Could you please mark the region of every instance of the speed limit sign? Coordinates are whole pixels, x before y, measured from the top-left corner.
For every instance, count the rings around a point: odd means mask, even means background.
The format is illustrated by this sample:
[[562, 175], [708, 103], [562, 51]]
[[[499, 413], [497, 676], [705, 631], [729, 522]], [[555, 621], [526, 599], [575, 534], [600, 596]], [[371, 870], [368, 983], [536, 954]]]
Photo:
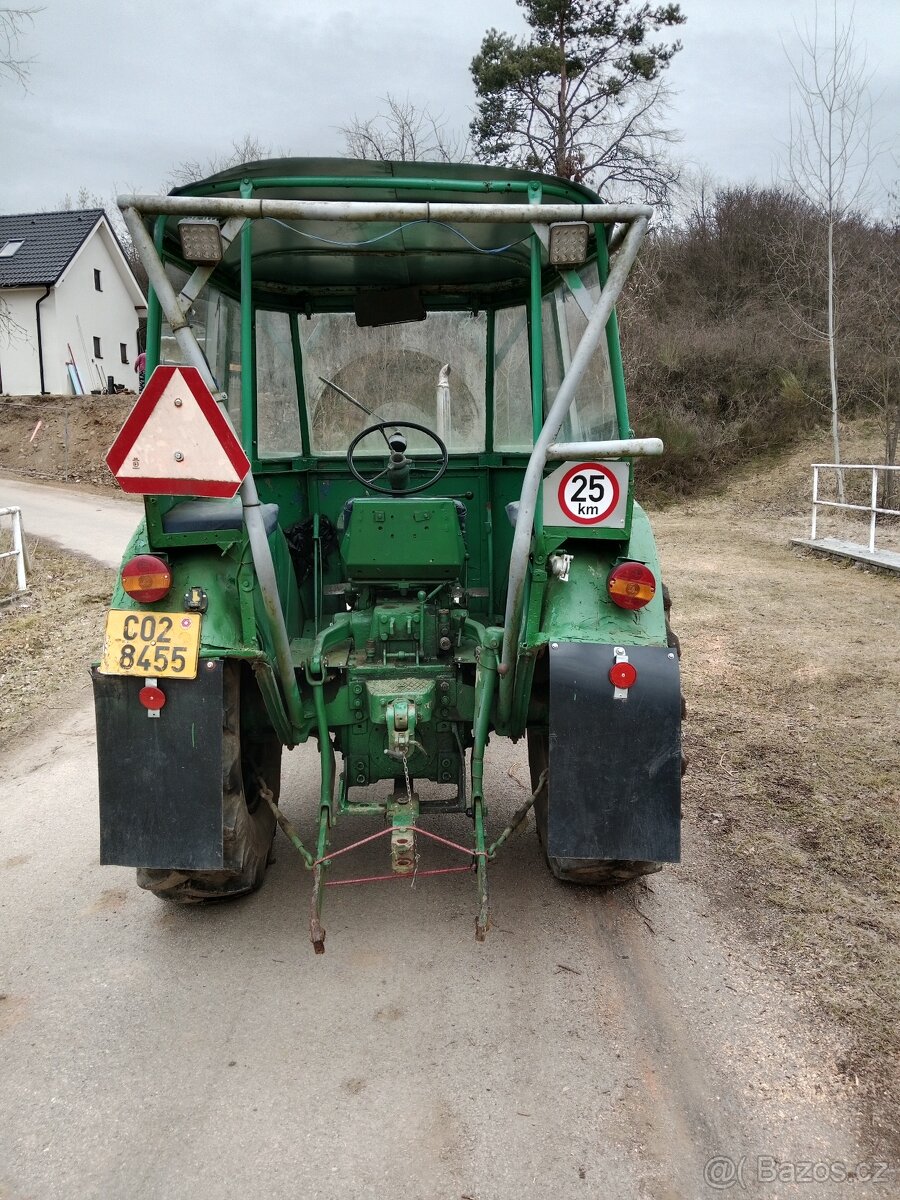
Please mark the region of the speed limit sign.
[[616, 507], [620, 491], [618, 481], [608, 468], [599, 463], [582, 463], [570, 468], [559, 483], [557, 495], [561, 511], [572, 520], [584, 525], [594, 525], [604, 520]]
[[588, 528], [603, 526], [624, 527], [628, 490], [628, 464], [621, 462], [588, 462], [566, 464], [549, 475], [544, 482], [544, 525], [564, 525]]

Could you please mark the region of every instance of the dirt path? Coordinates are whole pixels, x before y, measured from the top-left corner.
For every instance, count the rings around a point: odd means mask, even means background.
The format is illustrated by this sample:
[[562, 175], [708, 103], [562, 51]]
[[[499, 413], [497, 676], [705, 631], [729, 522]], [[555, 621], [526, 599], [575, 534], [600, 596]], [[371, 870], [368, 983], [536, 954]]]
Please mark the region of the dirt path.
[[125, 548], [143, 514], [143, 505], [117, 491], [102, 492], [84, 487], [77, 489], [22, 481], [0, 472], [0, 506], [13, 505], [21, 508], [26, 535], [39, 537], [91, 558], [109, 568], [118, 568]]
[[[264, 889], [243, 903], [174, 911], [134, 887], [132, 871], [98, 866], [92, 713], [84, 690], [65, 719], [5, 756], [0, 899], [2, 1081], [0, 1085], [0, 1196], [8, 1200], [126, 1195], [268, 1197], [311, 1197], [519, 1198], [616, 1196], [617, 1200], [694, 1200], [721, 1194], [704, 1181], [739, 1170], [748, 1196], [888, 1197], [888, 1185], [770, 1186], [772, 1164], [826, 1163], [838, 1175], [871, 1160], [856, 1131], [860, 1116], [854, 1092], [835, 1072], [770, 965], [690, 877], [698, 873], [697, 838], [689, 826], [685, 869], [670, 870], [639, 890], [604, 895], [556, 884], [543, 867], [533, 832], [514, 840], [492, 874], [494, 929], [481, 947], [473, 939], [474, 893], [466, 877], [347, 889], [328, 896], [328, 954], [312, 955], [304, 926], [309, 879], [283, 840]], [[493, 825], [500, 826], [521, 801], [526, 769], [522, 749], [496, 742], [488, 770]], [[286, 758], [285, 808], [308, 835], [315, 801], [315, 752], [307, 747]], [[372, 846], [356, 860], [361, 873], [382, 869]]]

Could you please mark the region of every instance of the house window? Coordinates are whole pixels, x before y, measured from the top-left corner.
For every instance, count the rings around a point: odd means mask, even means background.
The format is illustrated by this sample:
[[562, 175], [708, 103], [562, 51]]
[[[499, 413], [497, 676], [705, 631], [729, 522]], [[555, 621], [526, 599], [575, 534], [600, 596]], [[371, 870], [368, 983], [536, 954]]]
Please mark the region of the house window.
[[0, 258], [11, 258], [19, 250], [23, 243], [21, 240], [8, 240], [0, 249]]
[[122, 364], [128, 364], [129, 362], [128, 348], [126, 343], [120, 343], [120, 356]]
[[94, 336], [93, 341], [94, 357], [98, 359], [102, 359], [101, 340], [98, 336]]
[[101, 271], [98, 269], [94, 269], [93, 273], [94, 275], [94, 286], [96, 291], [100, 292], [102, 291], [101, 280]]

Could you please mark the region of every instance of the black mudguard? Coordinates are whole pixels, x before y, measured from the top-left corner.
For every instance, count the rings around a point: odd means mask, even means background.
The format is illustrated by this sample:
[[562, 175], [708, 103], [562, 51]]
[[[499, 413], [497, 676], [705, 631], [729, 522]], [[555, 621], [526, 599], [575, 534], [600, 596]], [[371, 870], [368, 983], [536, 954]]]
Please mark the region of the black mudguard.
[[196, 680], [160, 679], [160, 686], [167, 698], [158, 718], [150, 717], [138, 698], [144, 679], [103, 674], [93, 669], [99, 780], [101, 863], [166, 869], [211, 870], [223, 868], [223, 662], [202, 659]]
[[676, 862], [680, 860], [681, 760], [681, 709], [679, 667], [675, 652], [664, 647], [624, 646], [638, 677], [625, 698], [617, 699], [608, 673], [616, 661], [613, 645], [553, 643], [550, 649], [548, 855], [562, 859], [625, 860]]

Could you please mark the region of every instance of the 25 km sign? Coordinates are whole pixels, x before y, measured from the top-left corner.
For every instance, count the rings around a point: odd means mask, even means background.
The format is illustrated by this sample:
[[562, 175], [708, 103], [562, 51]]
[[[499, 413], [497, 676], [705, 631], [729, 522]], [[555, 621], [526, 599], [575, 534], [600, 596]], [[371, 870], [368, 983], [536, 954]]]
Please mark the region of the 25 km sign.
[[543, 484], [544, 526], [608, 527], [624, 527], [627, 504], [629, 467], [627, 463], [617, 462], [586, 462], [564, 465], [547, 476]]
[[583, 463], [570, 468], [563, 477], [559, 485], [557, 494], [560, 507], [565, 515], [572, 520], [582, 524], [597, 524], [605, 519], [615, 509], [621, 489], [615, 476], [605, 465], [594, 463]]

